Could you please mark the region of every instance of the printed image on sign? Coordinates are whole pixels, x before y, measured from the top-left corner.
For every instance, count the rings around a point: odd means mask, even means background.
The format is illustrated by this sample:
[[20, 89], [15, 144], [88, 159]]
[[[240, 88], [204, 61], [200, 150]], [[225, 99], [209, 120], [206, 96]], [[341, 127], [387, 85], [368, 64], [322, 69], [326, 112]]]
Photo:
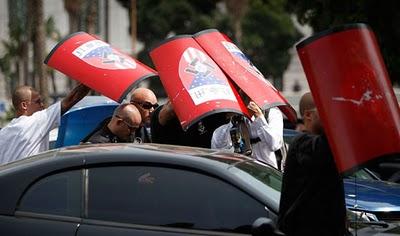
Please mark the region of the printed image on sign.
[[269, 85], [275, 89], [270, 83], [263, 75], [254, 65], [240, 49], [234, 44], [230, 42], [224, 41], [222, 41], [222, 45], [228, 50], [233, 57], [235, 61], [245, 68], [251, 73], [259, 79], [265, 81]]
[[93, 66], [98, 68], [111, 70], [136, 69], [136, 62], [131, 58], [119, 52], [114, 49], [108, 44], [102, 41], [98, 40], [92, 40], [82, 44], [71, 53], [87, 63]]
[[222, 99], [236, 101], [236, 98], [222, 71], [219, 68], [206, 54], [199, 50], [191, 47], [189, 47], [184, 52], [181, 57], [179, 64], [179, 75], [183, 84], [188, 91], [195, 105], [197, 105], [209, 101]]

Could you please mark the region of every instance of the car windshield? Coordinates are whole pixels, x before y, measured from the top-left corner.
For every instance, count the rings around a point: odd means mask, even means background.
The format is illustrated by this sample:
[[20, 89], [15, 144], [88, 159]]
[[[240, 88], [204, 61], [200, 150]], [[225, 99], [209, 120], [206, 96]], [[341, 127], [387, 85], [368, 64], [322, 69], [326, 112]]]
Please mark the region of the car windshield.
[[377, 180], [377, 178], [369, 171], [365, 169], [360, 169], [353, 173], [346, 176], [346, 178], [353, 179], [370, 180]]
[[250, 185], [254, 186], [256, 190], [262, 194], [264, 198], [274, 202], [278, 207], [282, 182], [282, 174], [277, 170], [261, 162], [252, 160], [244, 160], [246, 161], [239, 162], [230, 166], [229, 171]]

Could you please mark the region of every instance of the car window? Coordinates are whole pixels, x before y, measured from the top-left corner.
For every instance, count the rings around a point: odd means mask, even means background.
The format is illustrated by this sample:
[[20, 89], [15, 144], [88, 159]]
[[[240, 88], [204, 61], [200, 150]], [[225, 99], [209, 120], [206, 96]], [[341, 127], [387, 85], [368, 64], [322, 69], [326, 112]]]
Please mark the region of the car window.
[[18, 210], [39, 213], [59, 215], [80, 217], [81, 195], [82, 186], [81, 181], [81, 171], [77, 170], [55, 174], [41, 179], [30, 187], [22, 198], [19, 205]]
[[122, 167], [106, 167], [89, 169], [89, 193], [88, 218], [95, 219], [128, 223], [163, 226], [235, 232], [249, 233], [251, 225], [258, 217], [268, 217], [267, 211], [263, 205], [238, 189], [225, 182], [207, 175], [191, 171], [178, 169], [158, 167], [120, 166]]

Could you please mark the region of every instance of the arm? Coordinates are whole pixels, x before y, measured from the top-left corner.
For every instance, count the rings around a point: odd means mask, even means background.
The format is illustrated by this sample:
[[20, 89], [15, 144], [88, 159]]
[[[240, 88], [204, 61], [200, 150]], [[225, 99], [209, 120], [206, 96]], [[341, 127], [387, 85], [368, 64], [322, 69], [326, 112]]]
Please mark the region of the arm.
[[82, 84], [78, 84], [61, 102], [61, 115], [62, 115], [66, 112], [74, 105], [78, 102], [89, 93], [90, 90], [91, 89], [86, 86]]
[[268, 123], [263, 115], [256, 118], [253, 123], [257, 128], [257, 135], [263, 143], [267, 144], [271, 151], [275, 151], [281, 148], [283, 144], [283, 118], [282, 114], [278, 108], [271, 108], [268, 115]]
[[158, 117], [160, 125], [164, 126], [165, 125], [167, 124], [169, 120], [170, 120], [177, 116], [176, 115], [173, 109], [172, 105], [170, 101], [166, 102], [168, 103], [165, 103], [159, 113]]
[[231, 149], [232, 147], [232, 143], [230, 135], [230, 130], [232, 127], [232, 123], [230, 122], [226, 124], [221, 126], [215, 130], [212, 136], [211, 143], [211, 148], [216, 149]]

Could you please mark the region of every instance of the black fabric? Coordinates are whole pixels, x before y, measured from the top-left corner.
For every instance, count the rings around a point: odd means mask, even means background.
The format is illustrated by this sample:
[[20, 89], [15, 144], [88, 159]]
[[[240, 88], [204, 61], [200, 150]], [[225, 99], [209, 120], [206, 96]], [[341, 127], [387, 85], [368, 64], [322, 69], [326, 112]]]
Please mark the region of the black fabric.
[[108, 123], [106, 123], [103, 127], [95, 132], [89, 137], [87, 137], [86, 143], [122, 143], [127, 141], [125, 141], [120, 139], [115, 135], [111, 132], [107, 126]]
[[83, 143], [87, 143], [90, 137], [91, 138], [95, 133], [99, 132], [99, 130], [103, 129], [110, 121], [112, 117], [111, 116], [104, 119], [104, 120], [100, 122], [98, 126], [79, 142]]
[[250, 138], [250, 143], [253, 144], [260, 142], [262, 140], [258, 137], [254, 138]]
[[289, 236], [296, 235], [338, 235], [343, 236], [345, 233], [345, 221], [346, 213], [344, 195], [343, 181], [338, 172], [327, 140], [325, 136], [318, 136], [307, 134], [302, 134], [295, 138], [289, 149], [284, 170], [278, 222], [280, 230]]
[[160, 125], [158, 117], [161, 110], [163, 106], [159, 106], [153, 113], [151, 120], [151, 129], [152, 141], [155, 143], [188, 146], [211, 148], [211, 140], [214, 130], [226, 122], [225, 117], [225, 113], [215, 114], [203, 119], [201, 122], [193, 125], [185, 132], [182, 128], [179, 121], [176, 117], [171, 120], [165, 125]]
[[140, 140], [144, 143], [151, 143], [152, 141], [151, 135], [149, 133], [146, 128], [146, 127], [143, 126], [141, 127], [135, 131], [135, 138], [140, 138]]

